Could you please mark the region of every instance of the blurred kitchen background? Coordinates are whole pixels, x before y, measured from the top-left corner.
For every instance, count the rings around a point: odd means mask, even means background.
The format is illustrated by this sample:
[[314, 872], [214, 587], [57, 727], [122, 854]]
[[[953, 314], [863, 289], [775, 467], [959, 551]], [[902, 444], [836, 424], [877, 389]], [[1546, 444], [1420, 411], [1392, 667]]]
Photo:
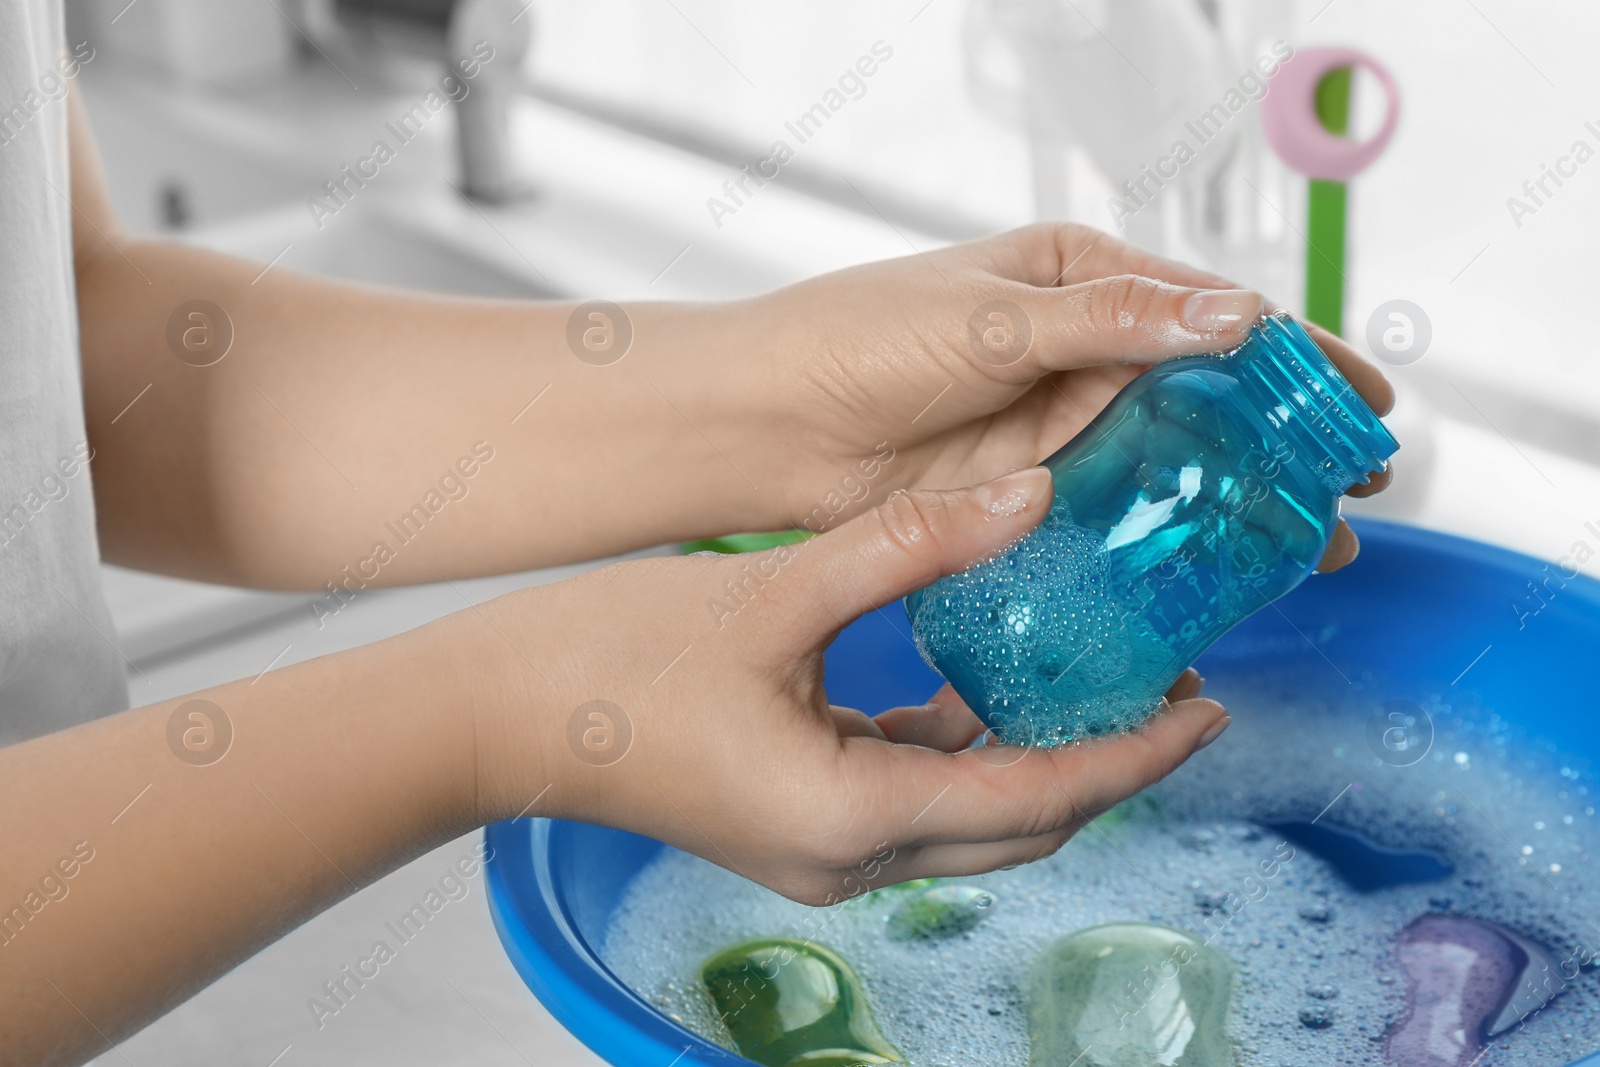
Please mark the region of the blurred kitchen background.
[[[1380, 353], [1402, 396], [1393, 423], [1403, 442], [1393, 491], [1346, 511], [1385, 515], [1557, 559], [1600, 517], [1600, 374], [1591, 325], [1600, 185], [1600, 69], [1592, 60], [1600, 7], [1552, 0], [908, 0], [866, 5], [837, 0], [739, 6], [694, 0], [67, 0], [70, 44], [93, 48], [77, 77], [124, 223], [290, 269], [367, 281], [499, 296], [716, 299], [744, 296], [851, 263], [911, 254], [1051, 216], [1115, 229], [1107, 202], [1283, 39], [1294, 47], [1354, 45], [1389, 67], [1399, 84], [1401, 120], [1387, 151], [1350, 183], [1345, 335], [1364, 350], [1373, 313], [1399, 299], [1420, 309], [1431, 337], [1422, 353]], [[511, 969], [490, 928], [481, 884], [320, 1029], [306, 1003], [471, 846], [465, 839], [420, 860], [335, 908], [99, 1061], [106, 1064], [598, 1063], [545, 1014]], [[380, 638], [519, 585], [556, 579], [577, 569], [362, 595], [320, 629], [305, 596], [224, 589], [108, 570], [107, 586], [137, 702], [146, 702]], [[1263, 288], [1292, 309], [1302, 307], [1306, 182], [1277, 161], [1252, 101], [1131, 221], [1123, 236]], [[462, 100], [439, 109], [359, 188], [337, 201], [325, 189], [395, 124], [481, 42], [493, 48]], [[1353, 136], [1366, 137], [1381, 121], [1382, 92], [1359, 73], [1353, 91]], [[732, 196], [724, 186], [769, 157], [778, 139], [794, 150], [775, 180]], [[1523, 189], [1565, 158], [1565, 176], [1535, 200]], [[799, 139], [792, 128], [820, 102], [829, 112]]]

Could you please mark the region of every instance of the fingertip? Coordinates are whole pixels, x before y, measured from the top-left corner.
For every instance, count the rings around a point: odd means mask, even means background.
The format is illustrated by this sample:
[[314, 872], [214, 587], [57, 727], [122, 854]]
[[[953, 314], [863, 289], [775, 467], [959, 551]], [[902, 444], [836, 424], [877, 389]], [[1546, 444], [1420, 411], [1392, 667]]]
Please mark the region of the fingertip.
[[1364, 498], [1372, 496], [1385, 490], [1393, 482], [1393, 465], [1388, 465], [1382, 470], [1371, 474], [1366, 483], [1352, 486], [1345, 494], [1354, 498]]
[[1393, 384], [1381, 368], [1350, 346], [1350, 359], [1358, 362], [1364, 372], [1360, 383], [1352, 382], [1357, 391], [1377, 416], [1386, 417], [1393, 412], [1397, 397]]
[[1217, 701], [1197, 696], [1168, 705], [1135, 731], [1096, 738], [1092, 749], [1082, 748], [1063, 752], [1056, 760], [1058, 773], [1074, 783], [1075, 804], [1083, 811], [1103, 811], [1164, 778], [1227, 727], [1228, 714]]
[[1012, 518], [1053, 496], [1053, 476], [1048, 467], [1034, 466], [1011, 472], [1000, 477], [973, 487], [971, 491], [974, 502], [981, 508], [984, 518], [989, 521], [1001, 521]]
[[1360, 553], [1360, 540], [1345, 520], [1340, 519], [1330, 537], [1328, 546], [1316, 568], [1319, 573], [1328, 573], [1338, 570], [1354, 561]]
[[885, 732], [875, 720], [858, 709], [834, 705], [829, 706], [829, 715], [840, 738], [857, 737], [865, 737], [880, 740], [887, 740]]
[[965, 749], [984, 733], [985, 725], [947, 683], [925, 705], [898, 707], [886, 710], [874, 719], [888, 741], [946, 752], [956, 752]]
[[1225, 337], [1243, 336], [1260, 317], [1265, 299], [1257, 292], [1246, 289], [1223, 289], [1219, 290], [1201, 290], [1190, 294], [1182, 303], [1180, 317], [1184, 325], [1195, 332], [1220, 341]]
[[1212, 698], [1195, 697], [1174, 703], [1167, 712], [1168, 716], [1181, 715], [1187, 720], [1186, 725], [1195, 735], [1190, 754], [1197, 752], [1213, 742], [1225, 730], [1232, 720], [1224, 706]]
[[964, 547], [954, 550], [954, 558], [946, 560], [946, 573], [952, 573], [1020, 540], [1042, 522], [1054, 500], [1053, 474], [1046, 466], [1034, 466], [1014, 471], [962, 491], [968, 507], [974, 509], [979, 522], [964, 522], [965, 516], [959, 517], [953, 541], [965, 540]]
[[982, 484], [954, 490], [896, 490], [881, 504], [837, 528], [804, 543], [803, 561], [793, 566], [803, 579], [786, 583], [783, 595], [804, 599], [818, 640], [830, 641], [849, 621], [990, 557], [1023, 539], [1048, 514], [1053, 498], [1053, 480], [1049, 470], [1038, 466], [1017, 470]]
[[1192, 752], [1199, 752], [1214, 742], [1228, 727], [1232, 721], [1231, 717], [1225, 712], [1218, 718], [1202, 733]]
[[1179, 677], [1168, 690], [1165, 698], [1170, 704], [1193, 698], [1199, 695], [1204, 685], [1204, 679], [1195, 668], [1189, 666]]

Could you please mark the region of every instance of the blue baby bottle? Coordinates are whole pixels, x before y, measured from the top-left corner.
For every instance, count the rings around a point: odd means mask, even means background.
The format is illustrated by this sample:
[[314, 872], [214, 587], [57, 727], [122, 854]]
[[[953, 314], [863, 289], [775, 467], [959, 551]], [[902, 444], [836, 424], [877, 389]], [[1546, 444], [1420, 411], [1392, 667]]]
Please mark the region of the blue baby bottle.
[[1130, 382], [1086, 428], [1045, 462], [1055, 477], [1053, 504], [1041, 526], [1014, 547], [959, 574], [945, 577], [906, 599], [917, 647], [1003, 742], [1048, 746], [1132, 728], [1149, 717], [1180, 673], [1227, 630], [1297, 586], [1317, 565], [1337, 522], [1341, 494], [1383, 468], [1399, 443], [1295, 320], [1280, 312], [1262, 317], [1241, 346], [1224, 354], [1183, 357], [1156, 366]]

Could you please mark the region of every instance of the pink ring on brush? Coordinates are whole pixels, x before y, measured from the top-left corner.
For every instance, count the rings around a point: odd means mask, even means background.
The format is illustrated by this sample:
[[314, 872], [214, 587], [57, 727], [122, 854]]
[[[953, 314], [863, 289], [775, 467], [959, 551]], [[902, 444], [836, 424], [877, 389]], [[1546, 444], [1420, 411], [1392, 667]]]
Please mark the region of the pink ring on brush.
[[[1310, 178], [1345, 181], [1370, 165], [1387, 145], [1398, 123], [1399, 99], [1397, 84], [1388, 69], [1367, 54], [1348, 48], [1313, 48], [1298, 51], [1281, 65], [1261, 103], [1261, 116], [1266, 139], [1277, 155], [1290, 167]], [[1367, 141], [1355, 141], [1327, 132], [1316, 113], [1315, 98], [1317, 86], [1327, 74], [1344, 67], [1360, 67], [1372, 73], [1385, 92], [1388, 107], [1381, 128]]]

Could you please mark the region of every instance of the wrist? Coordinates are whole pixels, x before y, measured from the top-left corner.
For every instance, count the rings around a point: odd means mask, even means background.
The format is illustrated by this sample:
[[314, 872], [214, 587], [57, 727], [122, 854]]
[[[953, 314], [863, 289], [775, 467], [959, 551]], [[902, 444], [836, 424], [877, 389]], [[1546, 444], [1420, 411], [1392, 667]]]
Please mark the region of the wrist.
[[801, 362], [804, 341], [782, 292], [755, 298], [674, 309], [685, 317], [669, 334], [665, 362], [676, 388], [661, 387], [676, 407], [677, 429], [691, 437], [700, 454], [685, 489], [697, 503], [695, 512], [685, 516], [693, 533], [679, 539], [789, 529], [800, 519], [790, 486], [804, 475], [809, 458], [807, 428], [795, 413], [796, 381], [785, 369]]
[[450, 803], [475, 826], [522, 816], [579, 815], [582, 810], [567, 783], [555, 779], [564, 768], [559, 708], [564, 704], [553, 685], [567, 656], [550, 654], [562, 645], [559, 634], [546, 635], [529, 600], [540, 595], [536, 587], [467, 608], [413, 633], [425, 647], [418, 655], [432, 657], [439, 666], [432, 676], [447, 680], [433, 699], [449, 716], [440, 731], [446, 736], [460, 736], [466, 757], [458, 777], [468, 786]]
[[[562, 350], [552, 354], [552, 395], [516, 427], [518, 451], [555, 495], [585, 499], [581, 511], [568, 516], [565, 535], [589, 557], [649, 545], [765, 528], [766, 523], [784, 524], [777, 491], [782, 471], [772, 471], [764, 450], [774, 431], [769, 402], [775, 384], [751, 358], [763, 350], [760, 327], [742, 303], [634, 303], [604, 314], [626, 317], [617, 333], [629, 337], [627, 351], [606, 363], [579, 353], [570, 335], [562, 338]], [[575, 457], [559, 469], [551, 468], [548, 457], [558, 452]], [[563, 310], [563, 317], [581, 315], [583, 305]]]
[[434, 623], [347, 653], [363, 658], [358, 669], [336, 672], [358, 682], [358, 690], [372, 695], [361, 701], [368, 717], [363, 731], [384, 740], [373, 749], [399, 784], [400, 794], [392, 799], [397, 806], [413, 808], [415, 822], [429, 823], [453, 837], [482, 825], [477, 785], [476, 724], [485, 656], [450, 628]]

